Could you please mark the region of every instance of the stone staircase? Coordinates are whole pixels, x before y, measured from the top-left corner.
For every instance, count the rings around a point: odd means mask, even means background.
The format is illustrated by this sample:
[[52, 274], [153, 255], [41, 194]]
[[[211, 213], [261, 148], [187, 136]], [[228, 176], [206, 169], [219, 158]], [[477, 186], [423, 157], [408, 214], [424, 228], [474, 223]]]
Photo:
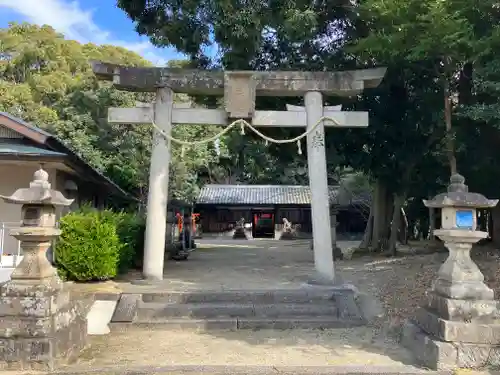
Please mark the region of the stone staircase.
[[356, 326], [365, 324], [365, 320], [362, 316], [356, 302], [354, 293], [346, 289], [337, 290], [316, 288], [306, 289], [286, 290], [224, 291], [217, 291], [150, 293], [142, 294], [137, 305], [137, 312], [132, 322], [133, 325], [148, 326], [153, 325], [157, 328], [172, 329], [222, 330], [251, 329], [336, 328]]

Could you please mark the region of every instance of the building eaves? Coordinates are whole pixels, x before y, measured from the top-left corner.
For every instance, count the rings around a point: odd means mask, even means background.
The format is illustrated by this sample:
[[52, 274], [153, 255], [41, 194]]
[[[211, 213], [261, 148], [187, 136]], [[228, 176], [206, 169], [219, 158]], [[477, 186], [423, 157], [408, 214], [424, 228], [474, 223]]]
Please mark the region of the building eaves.
[[[215, 185], [212, 184], [203, 186], [196, 201], [197, 204], [212, 205], [307, 205], [311, 205], [311, 192], [309, 186], [281, 185]], [[329, 186], [329, 199], [331, 204], [337, 204], [338, 186]]]

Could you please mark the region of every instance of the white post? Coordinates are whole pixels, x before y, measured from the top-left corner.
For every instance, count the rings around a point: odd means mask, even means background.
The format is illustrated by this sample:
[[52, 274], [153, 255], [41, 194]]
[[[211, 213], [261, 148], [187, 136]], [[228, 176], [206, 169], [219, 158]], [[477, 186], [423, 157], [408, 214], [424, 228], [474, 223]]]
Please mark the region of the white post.
[[[324, 132], [324, 125], [320, 124], [312, 133], [307, 136], [307, 153], [309, 180], [311, 192], [311, 208], [313, 235], [314, 257], [315, 268], [322, 281], [334, 283], [334, 269], [330, 217], [328, 185]], [[305, 106], [307, 118], [307, 129], [312, 128], [323, 115], [323, 101], [321, 92], [307, 92], [305, 95]]]
[[[153, 130], [153, 142], [150, 166], [149, 189], [148, 196], [143, 268], [143, 275], [144, 279], [152, 281], [158, 281], [163, 279], [164, 259], [166, 231], [170, 154], [170, 141], [166, 140], [158, 131]], [[173, 99], [173, 91], [168, 87], [157, 89], [156, 100], [154, 107], [154, 114], [155, 124], [167, 134], [171, 134]]]

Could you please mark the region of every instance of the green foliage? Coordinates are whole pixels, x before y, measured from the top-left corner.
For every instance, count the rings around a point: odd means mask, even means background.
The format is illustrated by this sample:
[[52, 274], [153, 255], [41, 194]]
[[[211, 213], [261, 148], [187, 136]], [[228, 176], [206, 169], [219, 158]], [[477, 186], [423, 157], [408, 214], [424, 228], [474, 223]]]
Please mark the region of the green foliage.
[[125, 273], [134, 266], [138, 256], [142, 258], [143, 248], [144, 219], [138, 215], [124, 212], [114, 212], [110, 210], [100, 211], [100, 214], [104, 220], [114, 225], [122, 247], [119, 258], [118, 265], [118, 273]]
[[63, 279], [79, 281], [100, 281], [110, 279], [117, 275], [121, 252], [124, 246], [120, 241], [116, 227], [110, 219], [96, 211], [89, 211], [74, 212], [64, 216], [60, 221], [61, 236], [56, 245], [56, 262], [59, 274]]
[[[495, 170], [497, 149], [500, 144], [498, 107], [500, 81], [498, 7], [494, 1], [381, 0], [310, 2], [291, 0], [270, 2], [221, 0], [210, 1], [136, 0], [117, 0], [118, 5], [136, 24], [139, 33], [146, 35], [158, 46], [173, 46], [190, 57], [190, 61], [171, 61], [170, 66], [227, 69], [331, 71], [384, 65], [389, 69], [381, 86], [353, 98], [324, 98], [327, 105], [342, 104], [346, 110], [361, 110], [370, 112], [370, 126], [365, 129], [330, 129], [326, 135], [329, 173], [334, 180], [336, 168], [347, 166], [389, 186], [390, 192], [405, 193], [413, 203], [436, 192], [447, 179], [445, 146], [446, 140], [453, 138], [461, 172], [481, 182], [470, 188], [485, 189], [488, 184], [494, 192], [499, 177]], [[105, 121], [108, 106], [132, 106], [136, 101], [151, 102], [152, 96], [117, 91], [108, 84], [96, 81], [89, 68], [88, 58], [132, 65], [148, 65], [140, 56], [116, 47], [85, 45], [66, 40], [49, 27], [14, 24], [0, 32], [0, 61], [0, 108], [32, 121], [54, 133], [97, 168], [145, 201], [151, 142], [151, 127], [111, 125]], [[249, 134], [242, 136], [236, 131], [222, 137], [218, 155], [212, 143], [183, 150], [173, 144], [170, 179], [171, 197], [191, 201], [204, 183], [307, 184], [306, 155], [297, 155], [296, 146], [265, 146], [263, 141]], [[174, 137], [187, 140], [207, 138], [220, 131], [219, 127], [178, 125], [173, 130]], [[257, 108], [283, 110], [286, 103], [302, 105], [300, 98], [258, 97]], [[453, 100], [453, 133], [445, 132], [443, 106], [446, 91]], [[265, 131], [275, 138], [288, 138], [297, 135], [298, 130], [274, 128]], [[216, 105], [214, 98], [195, 98], [200, 103]], [[175, 100], [186, 101], [188, 97], [178, 96]]]
[[138, 261], [142, 260], [143, 254], [144, 235], [145, 225], [145, 218], [139, 214], [122, 211], [117, 212], [109, 209], [98, 211], [87, 205], [81, 207], [77, 212], [84, 216], [87, 215], [91, 217], [98, 215], [100, 220], [114, 227], [120, 242], [120, 249], [117, 266], [117, 274], [124, 274], [131, 268], [135, 266]]
[[466, 6], [464, 1], [414, 0], [405, 1], [399, 0], [367, 0], [362, 3], [360, 10], [360, 16], [364, 21], [368, 21], [372, 31], [365, 37], [356, 41], [355, 46], [351, 51], [358, 54], [364, 54], [372, 57], [376, 56], [385, 63], [396, 60], [420, 61], [427, 60], [446, 61], [458, 64], [474, 54], [476, 35], [467, 10], [475, 5]]
[[[452, 166], [456, 157], [462, 173], [473, 176], [483, 190], [487, 184], [495, 192], [499, 175], [494, 170], [500, 138], [498, 109], [500, 80], [499, 58], [500, 16], [497, 3], [491, 0], [480, 1], [448, 0], [381, 0], [309, 2], [294, 0], [268, 2], [223, 0], [181, 2], [170, 0], [147, 1], [139, 0], [117, 0], [118, 5], [135, 22], [137, 31], [159, 46], [172, 46], [189, 55], [193, 66], [221, 69], [285, 70], [335, 70], [387, 66], [388, 72], [381, 86], [350, 99], [326, 98], [326, 104], [343, 104], [346, 110], [361, 110], [370, 112], [370, 126], [365, 129], [337, 129], [327, 132], [329, 172], [333, 177], [338, 166], [348, 166], [388, 186], [389, 192], [407, 196], [411, 202], [418, 202], [442, 189], [449, 173], [444, 167], [447, 161]], [[232, 173], [220, 173], [228, 182], [273, 183], [305, 183], [304, 158], [295, 156], [295, 150], [285, 147], [270, 147], [265, 149], [259, 141], [247, 136], [243, 138], [236, 134], [223, 139], [229, 156], [221, 155], [219, 168], [225, 168]], [[278, 98], [257, 98], [258, 109], [284, 109], [284, 100]], [[268, 133], [283, 139], [295, 135], [292, 130], [272, 129]], [[216, 43], [219, 53], [209, 53]], [[445, 99], [453, 104], [445, 111]]]
[[[126, 190], [136, 195], [144, 204], [147, 197], [152, 127], [147, 125], [130, 125], [110, 124], [106, 121], [108, 107], [132, 107], [138, 102], [151, 102], [154, 94], [125, 92], [114, 89], [110, 83], [97, 81], [90, 68], [89, 60], [98, 60], [132, 66], [146, 66], [150, 64], [136, 54], [119, 47], [82, 44], [66, 39], [50, 27], [13, 23], [8, 28], [0, 29], [0, 56], [6, 56], [0, 59], [0, 111], [6, 111], [47, 130], [56, 136], [91, 165], [106, 175]], [[287, 184], [295, 180], [294, 168], [289, 168], [288, 173], [283, 173], [283, 169], [288, 167], [290, 160], [280, 158], [275, 148], [265, 148], [262, 141], [252, 139], [249, 135], [242, 137], [235, 131], [221, 139], [220, 146], [221, 154], [217, 155], [211, 143], [188, 148], [183, 155], [179, 146], [173, 145], [170, 179], [170, 197], [192, 202], [202, 184], [238, 182], [267, 183], [279, 177]], [[188, 126], [178, 125], [173, 130], [173, 136], [187, 140], [210, 138], [223, 128], [215, 126]], [[190, 61], [174, 60], [167, 64], [172, 67], [186, 67]], [[176, 101], [190, 100], [184, 95], [177, 95]], [[290, 148], [278, 147], [289, 153]]]
[[[123, 9], [136, 24], [136, 29], [140, 34], [149, 36], [152, 43], [158, 46], [173, 46], [190, 57], [193, 62], [201, 67], [220, 65], [228, 69], [241, 69], [256, 68], [260, 64], [260, 70], [273, 68], [275, 64], [292, 65], [299, 64], [305, 67], [315, 67], [315, 71], [322, 69], [323, 57], [326, 57], [337, 47], [344, 24], [337, 21], [351, 12], [351, 2], [344, 0], [337, 0], [326, 2], [307, 2], [296, 0], [280, 0], [272, 2], [220, 0], [214, 1], [186, 1], [160, 0], [153, 2], [141, 0], [117, 0], [117, 6]], [[302, 60], [305, 54], [317, 54], [316, 60]], [[328, 47], [324, 47], [319, 38], [329, 39]], [[213, 55], [213, 49], [216, 45], [219, 53]]]
[[147, 195], [147, 178], [151, 139], [151, 128], [144, 126], [133, 127], [107, 123], [107, 108], [111, 106], [133, 106], [137, 100], [149, 102], [151, 95], [129, 93], [116, 90], [109, 83], [97, 82], [88, 60], [98, 60], [134, 66], [145, 66], [151, 64], [140, 56], [123, 48], [106, 45], [81, 44], [75, 41], [68, 40], [48, 26], [11, 23], [8, 28], [0, 29], [0, 104], [0, 111], [8, 112], [47, 130], [56, 136], [91, 165], [114, 180], [125, 189], [140, 196]]

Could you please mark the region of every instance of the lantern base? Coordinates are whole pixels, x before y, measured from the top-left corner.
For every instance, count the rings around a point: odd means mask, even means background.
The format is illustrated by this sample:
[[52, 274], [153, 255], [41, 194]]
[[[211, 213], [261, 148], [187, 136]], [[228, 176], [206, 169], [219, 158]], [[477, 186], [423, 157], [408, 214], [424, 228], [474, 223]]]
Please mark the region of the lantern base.
[[0, 341], [2, 348], [0, 355], [0, 369], [9, 370], [34, 370], [51, 371], [70, 360], [74, 359], [87, 344], [87, 323], [83, 306], [70, 300], [69, 292], [63, 289], [61, 280], [57, 276], [50, 280], [46, 279], [42, 282], [31, 280], [12, 280], [2, 285], [0, 289], [0, 314], [2, 318], [0, 322]]
[[434, 283], [433, 290], [439, 294], [452, 299], [463, 300], [492, 300], [494, 297], [494, 292], [484, 282], [484, 277], [479, 268], [470, 257], [470, 252], [472, 245], [487, 236], [487, 232], [465, 230], [453, 229], [441, 229], [434, 232], [444, 243], [449, 251], [449, 256], [440, 268], [437, 275], [437, 279]]
[[248, 238], [247, 236], [244, 228], [237, 227], [235, 230], [235, 231], [232, 238], [234, 239], [247, 240]]
[[412, 352], [420, 364], [433, 369], [441, 370], [460, 367], [478, 368], [488, 365], [500, 365], [500, 313], [498, 309], [499, 302], [494, 300], [486, 300], [454, 299], [445, 297], [434, 292], [428, 292], [426, 306], [417, 310], [414, 319], [406, 323], [402, 333], [402, 344]]
[[458, 342], [447, 342], [439, 339], [426, 332], [414, 321], [409, 320], [405, 324], [402, 332], [401, 343], [412, 353], [419, 364], [433, 370], [449, 370], [459, 368], [482, 368], [486, 366], [496, 366], [500, 365], [500, 345]]

